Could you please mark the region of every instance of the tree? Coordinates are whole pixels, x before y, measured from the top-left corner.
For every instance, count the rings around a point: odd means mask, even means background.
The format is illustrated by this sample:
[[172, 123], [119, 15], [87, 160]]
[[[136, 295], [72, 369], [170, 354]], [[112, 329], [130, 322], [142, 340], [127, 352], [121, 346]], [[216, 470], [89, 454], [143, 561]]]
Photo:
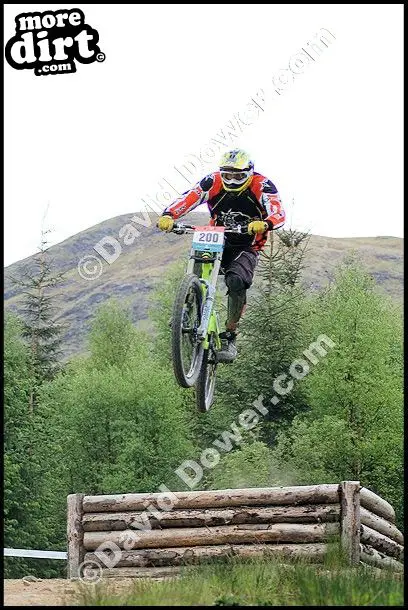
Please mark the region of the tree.
[[[7, 380], [5, 387], [5, 421], [7, 432], [7, 440], [5, 450], [5, 512], [7, 544], [12, 547], [35, 548], [52, 548], [52, 530], [48, 521], [47, 506], [48, 501], [45, 474], [49, 466], [43, 459], [43, 444], [49, 432], [47, 423], [37, 411], [39, 393], [42, 385], [55, 376], [60, 368], [59, 362], [62, 327], [56, 320], [55, 289], [63, 278], [63, 273], [53, 273], [53, 262], [48, 251], [46, 235], [50, 231], [42, 231], [39, 252], [34, 258], [33, 264], [17, 277], [10, 278], [22, 291], [22, 301], [20, 309], [21, 319], [6, 316], [7, 339], [5, 375]], [[31, 572], [36, 560], [11, 559], [7, 565], [7, 572], [17, 577]], [[59, 572], [42, 561], [40, 575], [54, 575]]]
[[5, 520], [4, 524], [5, 544], [13, 546], [17, 540], [23, 542], [28, 536], [28, 532], [21, 528], [22, 521], [26, 520], [27, 512], [31, 499], [27, 487], [30, 468], [30, 458], [26, 450], [30, 427], [27, 404], [32, 382], [30, 378], [30, 357], [29, 352], [21, 337], [22, 325], [15, 315], [7, 313], [5, 317], [4, 358], [4, 424], [7, 431], [4, 442], [5, 482], [4, 505]]
[[301, 387], [295, 387], [291, 393], [281, 397], [278, 404], [271, 406], [270, 399], [276, 394], [273, 385], [277, 376], [287, 371], [294, 359], [300, 357], [305, 346], [302, 329], [304, 315], [302, 305], [305, 299], [305, 292], [301, 284], [301, 275], [308, 243], [308, 234], [290, 229], [270, 234], [270, 242], [260, 257], [256, 274], [257, 281], [251, 291], [248, 309], [240, 325], [242, 333], [238, 343], [238, 357], [232, 366], [221, 370], [219, 387], [223, 395], [220, 400], [224, 404], [234, 404], [236, 412], [246, 405], [250, 406], [261, 394], [270, 409], [260, 425], [261, 437], [270, 447], [274, 445], [276, 432], [280, 426], [289, 425], [295, 414], [307, 408]]
[[299, 482], [318, 483], [348, 479], [357, 480], [394, 504], [400, 520], [402, 514], [403, 480], [402, 354], [402, 320], [399, 311], [389, 298], [377, 292], [373, 281], [356, 258], [348, 258], [339, 268], [334, 281], [321, 295], [311, 299], [308, 318], [310, 337], [324, 333], [336, 344], [313, 369], [303, 383], [310, 411], [295, 418], [289, 432], [280, 434], [278, 447], [281, 463], [290, 466], [299, 473]]
[[274, 480], [271, 456], [271, 450], [263, 443], [256, 440], [252, 442], [247, 442], [235, 450], [222, 457], [222, 462], [214, 470], [210, 471], [210, 477], [207, 483], [207, 487], [211, 489], [215, 489], [257, 487], [264, 487], [277, 484]]
[[[153, 353], [147, 336], [133, 327], [128, 313], [117, 303], [104, 304], [98, 311], [90, 334], [91, 355], [72, 361], [64, 373], [59, 375], [42, 389], [40, 408], [42, 412], [47, 413], [61, 457], [57, 478], [63, 486], [62, 496], [69, 492], [104, 493], [119, 493], [124, 490], [153, 491], [162, 483], [168, 485], [176, 480], [174, 469], [194, 451], [180, 390], [174, 380], [172, 371], [162, 367]], [[113, 342], [127, 342], [123, 350], [112, 350]]]
[[57, 309], [55, 305], [56, 294], [55, 289], [62, 281], [64, 274], [53, 272], [53, 262], [49, 254], [48, 242], [46, 237], [49, 230], [42, 230], [39, 251], [34, 257], [32, 269], [25, 270], [18, 278], [12, 277], [13, 283], [22, 289], [23, 298], [19, 312], [23, 320], [23, 335], [29, 344], [35, 382], [29, 400], [31, 411], [34, 407], [38, 388], [44, 380], [52, 379], [60, 367], [61, 348], [63, 325], [57, 322]]
[[[48, 540], [48, 531], [43, 520], [43, 507], [42, 502], [44, 487], [43, 471], [44, 467], [39, 451], [39, 436], [40, 422], [37, 414], [28, 410], [27, 405], [34, 382], [30, 351], [22, 337], [23, 324], [14, 314], [6, 313], [5, 320], [4, 349], [4, 424], [5, 428], [4, 449], [4, 546], [14, 548], [47, 548]], [[7, 577], [21, 577], [32, 571], [31, 560], [13, 558], [7, 561], [5, 572]]]
[[133, 344], [135, 343], [136, 332], [125, 306], [115, 299], [110, 299], [98, 307], [89, 336], [89, 344], [92, 356], [92, 361], [97, 368], [105, 369], [108, 366], [115, 366], [122, 367], [126, 362]]
[[150, 301], [151, 305], [149, 313], [149, 317], [153, 321], [155, 337], [154, 342], [154, 348], [155, 352], [162, 362], [171, 366], [171, 339], [170, 322], [172, 317], [173, 305], [176, 295], [179, 286], [185, 273], [185, 261], [178, 261], [170, 266], [166, 271], [166, 275], [161, 282], [157, 284], [151, 296]]

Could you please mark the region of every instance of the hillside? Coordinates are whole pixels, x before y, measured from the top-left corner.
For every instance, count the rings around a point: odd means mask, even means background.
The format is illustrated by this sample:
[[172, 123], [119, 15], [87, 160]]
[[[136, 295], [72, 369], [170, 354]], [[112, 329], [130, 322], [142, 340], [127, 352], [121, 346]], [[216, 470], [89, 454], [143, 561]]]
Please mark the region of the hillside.
[[[161, 234], [154, 226], [147, 227], [129, 222], [133, 214], [127, 214], [110, 219], [81, 232], [50, 248], [56, 270], [66, 272], [65, 278], [60, 288], [58, 302], [60, 309], [60, 318], [67, 328], [64, 341], [66, 357], [86, 349], [85, 340], [91, 319], [98, 304], [112, 296], [124, 299], [131, 304], [134, 323], [145, 325], [148, 315], [149, 297], [158, 281], [165, 276], [167, 268], [182, 258], [187, 259], [191, 235], [182, 236]], [[314, 290], [324, 286], [332, 276], [334, 268], [348, 251], [354, 250], [358, 252], [380, 289], [401, 302], [403, 290], [403, 239], [394, 237], [333, 238], [318, 236], [311, 236], [304, 274], [304, 283], [307, 288]], [[83, 279], [78, 272], [78, 262], [86, 255], [97, 255], [93, 248], [104, 236], [110, 236], [120, 243], [123, 252], [111, 265], [102, 260], [103, 269], [99, 278], [92, 280]], [[10, 276], [17, 276], [32, 265], [32, 256], [5, 268], [5, 280], [4, 285], [5, 309], [17, 310], [20, 293], [10, 280]], [[119, 238], [120, 229], [128, 222], [141, 232], [131, 245], [124, 245], [124, 238]], [[186, 222], [205, 224], [206, 215], [193, 213], [185, 217]]]

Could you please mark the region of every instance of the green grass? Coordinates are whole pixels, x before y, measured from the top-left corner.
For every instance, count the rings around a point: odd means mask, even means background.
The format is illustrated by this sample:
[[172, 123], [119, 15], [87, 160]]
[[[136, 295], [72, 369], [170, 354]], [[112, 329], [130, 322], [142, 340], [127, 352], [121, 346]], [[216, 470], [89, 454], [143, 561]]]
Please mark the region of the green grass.
[[111, 583], [104, 582], [91, 586], [82, 584], [77, 601], [78, 605], [111, 606], [177, 606], [196, 606], [200, 605], [215, 606], [351, 606], [403, 606], [403, 579], [388, 570], [374, 570], [368, 566], [360, 565], [354, 568], [346, 567], [341, 559], [332, 553], [323, 564], [313, 564], [303, 560], [285, 560], [285, 565], [277, 557], [247, 560], [232, 558], [227, 560], [183, 568], [178, 578], [161, 581], [150, 581], [146, 579], [135, 579], [128, 589], [123, 588], [120, 594], [114, 592]]

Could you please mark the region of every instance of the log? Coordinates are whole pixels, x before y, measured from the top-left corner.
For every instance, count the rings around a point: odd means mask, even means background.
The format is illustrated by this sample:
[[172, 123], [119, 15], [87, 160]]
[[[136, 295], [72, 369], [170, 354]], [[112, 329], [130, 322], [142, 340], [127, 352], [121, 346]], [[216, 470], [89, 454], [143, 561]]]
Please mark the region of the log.
[[404, 552], [404, 547], [389, 538], [365, 525], [360, 525], [360, 538], [361, 542], [373, 547], [373, 548], [382, 552], [387, 555], [391, 556], [402, 562], [403, 562]]
[[404, 544], [404, 537], [402, 533], [396, 528], [396, 526], [390, 523], [386, 520], [372, 513], [366, 509], [360, 506], [360, 519], [361, 523], [373, 529], [390, 538], [398, 543], [402, 545]]
[[359, 554], [360, 548], [360, 506], [359, 499], [360, 483], [357, 481], [343, 481], [341, 484], [341, 544], [347, 556], [350, 565], [357, 565], [360, 560]]
[[394, 572], [390, 573], [379, 567], [365, 562], [360, 560], [360, 565], [363, 565], [364, 567], [369, 569], [372, 574], [378, 578], [384, 578], [388, 579], [391, 576], [394, 580], [401, 581], [404, 577], [404, 573], [394, 571]]
[[360, 491], [360, 504], [365, 508], [375, 514], [383, 518], [392, 523], [395, 523], [396, 518], [394, 509], [388, 502], [373, 492], [364, 487]]
[[83, 513], [82, 504], [84, 494], [71, 494], [67, 496], [67, 579], [79, 578], [80, 574], [81, 565], [84, 559], [83, 535], [82, 518]]
[[102, 578], [139, 578], [160, 579], [172, 577], [177, 577], [181, 571], [180, 567], [170, 567], [156, 568], [107, 568], [102, 570]]
[[283, 487], [257, 488], [200, 491], [157, 493], [144, 493], [88, 496], [84, 497], [83, 505], [85, 513], [145, 510], [148, 505], [152, 504], [160, 509], [171, 510], [175, 507], [179, 509], [216, 508], [237, 506], [266, 505], [285, 505], [333, 503], [339, 502], [339, 485], [335, 484]]
[[340, 511], [340, 504], [330, 504], [324, 505], [316, 504], [314, 505], [266, 507], [240, 507], [229, 509], [193, 509], [166, 511], [159, 511], [155, 514], [148, 511], [140, 512], [86, 513], [83, 517], [83, 523], [84, 531], [111, 531], [124, 530], [132, 527], [136, 529], [158, 529], [172, 527], [197, 527], [249, 523], [308, 523], [331, 522], [339, 521]]
[[280, 524], [251, 524], [198, 528], [172, 528], [160, 530], [133, 530], [98, 532], [84, 532], [84, 546], [87, 551], [95, 550], [106, 545], [116, 545], [121, 549], [130, 550], [136, 548], [163, 548], [175, 546], [200, 546], [204, 545], [236, 543], [285, 542], [321, 542], [340, 532], [340, 524], [336, 523], [318, 524], [303, 524], [284, 523]]
[[157, 548], [128, 551], [122, 551], [120, 560], [114, 565], [111, 561], [112, 553], [108, 553], [105, 560], [105, 553], [101, 554], [91, 552], [85, 553], [85, 561], [114, 569], [122, 567], [150, 567], [175, 566], [198, 563], [204, 560], [237, 556], [245, 558], [269, 555], [281, 555], [285, 557], [305, 557], [312, 561], [321, 561], [326, 553], [326, 545], [321, 543], [309, 544], [278, 544], [228, 545], [185, 547], [171, 547], [164, 549]]
[[404, 568], [403, 564], [396, 560], [387, 556], [386, 555], [367, 545], [361, 544], [360, 547], [360, 557], [362, 561], [370, 565], [376, 566], [382, 568], [386, 568], [395, 570], [399, 572], [403, 572]]

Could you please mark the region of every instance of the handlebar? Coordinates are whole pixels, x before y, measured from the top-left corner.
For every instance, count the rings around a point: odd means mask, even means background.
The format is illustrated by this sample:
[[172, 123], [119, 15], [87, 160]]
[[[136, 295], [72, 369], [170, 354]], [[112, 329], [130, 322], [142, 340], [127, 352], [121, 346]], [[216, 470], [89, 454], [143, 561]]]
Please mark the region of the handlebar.
[[[181, 223], [175, 223], [171, 232], [178, 234], [193, 233], [197, 227], [193, 225]], [[235, 228], [230, 229], [225, 227], [224, 232], [230, 233], [241, 234], [246, 234], [247, 232], [240, 224]]]

